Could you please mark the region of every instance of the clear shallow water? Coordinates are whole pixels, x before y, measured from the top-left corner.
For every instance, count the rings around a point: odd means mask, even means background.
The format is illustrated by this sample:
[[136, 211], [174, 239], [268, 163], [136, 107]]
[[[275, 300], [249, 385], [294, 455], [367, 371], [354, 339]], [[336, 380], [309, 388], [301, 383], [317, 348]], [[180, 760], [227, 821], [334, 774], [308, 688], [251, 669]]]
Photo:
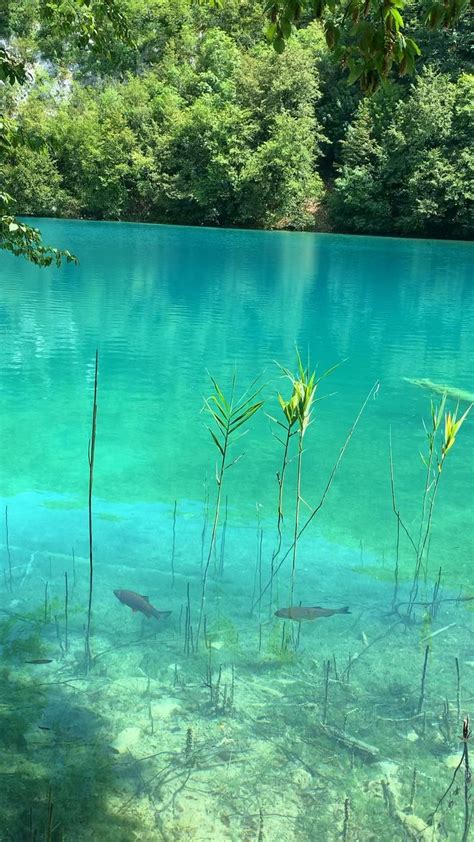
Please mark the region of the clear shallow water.
[[[146, 756], [144, 741], [164, 740], [169, 752], [182, 752], [188, 726], [196, 729], [198, 743], [216, 745], [220, 718], [226, 721], [224, 740], [256, 739], [254, 770], [278, 761], [265, 753], [278, 742], [254, 716], [259, 705], [271, 719], [267, 694], [282, 694], [281, 727], [295, 727], [295, 741], [311, 727], [297, 715], [305, 682], [315, 681], [315, 721], [321, 720], [321, 675], [326, 658], [344, 659], [389, 629], [397, 525], [391, 509], [388, 436], [392, 431], [398, 503], [407, 526], [416, 533], [425, 473], [418, 453], [426, 446], [422, 420], [430, 419], [430, 392], [405, 382], [404, 378], [423, 378], [473, 392], [474, 294], [471, 244], [44, 220], [40, 223], [46, 239], [78, 253], [81, 266], [43, 271], [4, 255], [0, 263], [1, 503], [8, 506], [10, 551], [15, 578], [12, 595], [5, 582], [0, 605], [21, 615], [44, 614], [45, 582], [53, 605], [41, 633], [60, 673], [79, 681], [87, 574], [87, 457], [95, 348], [100, 349], [99, 402], [94, 500], [96, 562], [94, 652], [108, 651], [123, 637], [124, 651], [100, 658], [97, 669], [80, 690], [86, 697], [91, 681], [97, 694], [84, 708], [102, 721], [101, 741], [108, 746], [123, 728], [140, 727], [133, 749]], [[296, 602], [334, 606], [349, 604], [356, 617], [303, 626], [301, 648], [293, 658], [281, 650], [281, 622], [268, 622], [268, 608], [248, 616], [253, 593], [259, 584], [259, 546], [265, 583], [275, 540], [277, 483], [282, 454], [269, 416], [278, 414], [276, 391], [289, 392], [274, 361], [294, 369], [296, 344], [321, 372], [336, 362], [345, 361], [322, 383], [303, 459], [303, 497], [316, 505], [349, 429], [372, 385], [381, 381], [352, 438], [326, 502], [299, 545]], [[266, 404], [235, 453], [245, 455], [225, 476], [228, 511], [223, 551], [221, 519], [216, 565], [223, 559], [225, 576], [210, 578], [207, 608], [209, 626], [216, 636], [215, 668], [237, 664], [239, 698], [232, 717], [201, 698], [206, 655], [183, 661], [183, 608], [189, 583], [195, 618], [199, 599], [201, 562], [207, 551], [214, 494], [215, 452], [202, 411], [203, 397], [211, 393], [208, 372], [228, 391], [234, 371], [242, 391], [258, 376]], [[404, 670], [416, 658], [417, 692], [426, 634], [453, 623], [431, 655], [448, 682], [441, 695], [455, 697], [454, 658], [459, 657], [466, 689], [472, 669], [472, 615], [465, 605], [445, 605], [439, 615], [404, 633], [397, 627], [388, 649], [375, 646], [361, 666], [355, 702], [342, 687], [333, 723], [357, 706], [355, 730], [363, 740], [378, 742], [364, 723], [388, 704], [383, 689], [396, 683], [388, 718], [401, 718], [414, 691]], [[443, 594], [473, 593], [473, 419], [467, 419], [446, 462], [434, 515], [426, 595], [441, 566]], [[225, 820], [204, 830], [163, 827], [163, 838], [258, 838], [259, 803], [246, 812], [223, 793], [196, 797], [201, 807], [254, 818]], [[172, 608], [174, 618], [159, 635], [160, 661], [156, 663], [156, 641], [131, 647], [142, 625], [112, 597], [115, 587], [147, 593], [160, 608]], [[406, 731], [401, 744], [385, 731], [379, 742], [384, 759], [427, 767], [423, 811], [443, 792], [442, 750], [435, 774], [426, 758], [433, 746], [415, 744]], [[273, 819], [265, 802], [265, 838], [313, 839], [305, 822], [289, 820], [282, 804]], [[71, 652], [60, 654], [53, 621], [55, 613], [64, 647], [64, 572], [77, 581], [72, 595]], [[141, 838], [157, 838], [158, 795], [134, 796], [143, 805]], [[123, 786], [118, 804], [100, 803], [88, 831], [97, 834], [103, 815], [119, 816], [117, 827], [127, 827]], [[158, 697], [170, 692], [177, 711], [155, 714], [161, 728], [149, 724], [150, 680]], [[284, 803], [314, 784], [290, 779], [271, 783]], [[350, 803], [361, 816], [371, 810], [358, 789], [368, 782], [360, 763]], [[351, 753], [336, 744], [325, 748], [344, 778]], [[279, 604], [286, 604], [290, 564], [286, 562], [277, 581]], [[414, 563], [408, 545], [401, 543], [402, 589]], [[404, 838], [408, 830], [393, 809], [388, 838]], [[53, 754], [46, 763], [52, 788], [57, 787], [59, 757]], [[291, 496], [286, 505], [285, 549], [290, 541], [293, 508]], [[330, 817], [320, 815], [322, 839], [333, 838]], [[112, 681], [121, 706], [120, 716], [104, 687]], [[387, 651], [400, 655], [389, 678], [385, 666]], [[312, 767], [315, 759], [306, 743], [299, 760]], [[34, 820], [41, 826], [45, 776]], [[174, 585], [170, 580], [175, 499]], [[434, 723], [442, 714], [441, 698], [432, 701]], [[22, 623], [7, 633], [25, 640]], [[136, 696], [145, 699], [141, 716], [135, 715]], [[291, 463], [286, 486], [293, 489], [295, 464]], [[375, 838], [357, 831], [354, 818], [352, 839]], [[184, 673], [182, 685], [175, 681], [174, 664]], [[337, 813], [333, 830], [336, 839], [343, 817]], [[347, 797], [332, 783], [335, 802]], [[83, 759], [86, 765], [91, 738], [88, 732]], [[448, 757], [455, 735], [442, 747]], [[9, 563], [3, 534], [3, 566]], [[372, 832], [381, 838], [375, 817]], [[396, 788], [410, 787], [398, 777]]]

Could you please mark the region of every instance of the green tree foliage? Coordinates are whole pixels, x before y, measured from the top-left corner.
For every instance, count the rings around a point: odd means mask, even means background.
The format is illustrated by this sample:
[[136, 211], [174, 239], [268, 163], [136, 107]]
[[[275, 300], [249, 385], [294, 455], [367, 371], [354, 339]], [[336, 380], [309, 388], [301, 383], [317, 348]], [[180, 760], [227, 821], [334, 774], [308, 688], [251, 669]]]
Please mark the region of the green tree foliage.
[[[93, 52], [97, 50], [102, 53], [107, 51], [108, 30], [119, 33], [123, 39], [129, 38], [123, 14], [115, 0], [50, 0], [44, 3], [39, 0], [19, 0], [18, 4], [3, 2], [0, 8], [0, 35], [7, 38], [13, 33], [26, 34], [46, 22], [66, 39], [71, 37], [73, 41]], [[17, 256], [21, 256], [40, 266], [47, 266], [54, 262], [59, 266], [63, 260], [67, 262], [77, 262], [76, 258], [68, 251], [44, 245], [39, 231], [16, 219], [12, 214], [14, 203], [10, 194], [4, 191], [4, 185], [10, 175], [21, 180], [28, 162], [23, 156], [23, 150], [18, 140], [13, 122], [6, 114], [9, 95], [0, 89], [0, 154], [4, 152], [6, 165], [0, 183], [3, 189], [0, 193], [0, 249], [7, 250]], [[26, 59], [2, 43], [0, 47], [0, 86], [25, 86], [28, 81], [28, 76]], [[54, 185], [56, 174], [47, 154], [40, 156], [40, 161], [30, 155], [29, 165], [39, 164], [43, 172], [51, 175], [54, 184], [44, 188], [36, 172], [34, 178], [35, 184], [32, 190], [26, 185], [25, 203], [46, 201], [50, 205], [50, 196], [44, 197]], [[17, 170], [14, 162], [8, 160], [10, 152], [16, 160]], [[30, 144], [26, 138], [26, 148]]]
[[[32, 213], [44, 212], [110, 219], [135, 218], [162, 221], [215, 224], [278, 225], [300, 228], [311, 223], [310, 207], [322, 194], [322, 183], [315, 170], [322, 136], [314, 110], [319, 94], [315, 62], [324, 46], [320, 34], [314, 28], [301, 33], [281, 59], [262, 41], [245, 49], [220, 28], [212, 27], [204, 32], [190, 26], [186, 24], [161, 45], [161, 59], [141, 74], [127, 72], [121, 79], [110, 76], [86, 85], [84, 76], [76, 81], [68, 71], [38, 80], [29, 97], [14, 104], [20, 135], [35, 148], [12, 149], [0, 167], [0, 174], [15, 198], [17, 211]], [[24, 176], [26, 169], [36, 170], [30, 185]]]
[[434, 236], [472, 237], [474, 230], [473, 206], [474, 192], [474, 154], [471, 147], [474, 134], [474, 76], [465, 74], [454, 82], [444, 75], [427, 70], [407, 92], [392, 93], [392, 101], [388, 107], [386, 94], [363, 101], [343, 143], [342, 165], [332, 197], [333, 219], [343, 230], [403, 234], [422, 233]]
[[[302, 2], [300, 20], [279, 55], [264, 34], [265, 3], [254, 0], [115, 0], [110, 5], [103, 0], [11, 0], [1, 33], [7, 39], [0, 50], [0, 189], [4, 195], [1, 245], [27, 255], [38, 234], [24, 240], [26, 225], [14, 219], [14, 213], [205, 224], [306, 228], [321, 224], [343, 231], [469, 237], [472, 233], [469, 204], [472, 193], [472, 77], [468, 76], [472, 23], [466, 14], [451, 29], [428, 33], [423, 0], [408, 0], [402, 13], [422, 50], [422, 73], [415, 85], [409, 75], [381, 86], [372, 97], [363, 96], [358, 85], [347, 85], [347, 70], [338, 64], [328, 46], [329, 5], [324, 6], [325, 25], [314, 21], [314, 5]], [[48, 250], [37, 262], [61, 259], [59, 254]], [[286, 0], [277, 4], [282, 15]]]
[[[278, 53], [282, 52], [299, 21], [314, 17], [322, 22], [328, 46], [343, 67], [348, 69], [349, 82], [359, 81], [362, 89], [367, 92], [374, 92], [394, 69], [402, 76], [414, 71], [417, 57], [421, 55], [421, 49], [414, 37], [413, 21], [404, 19], [405, 9], [410, 13], [410, 0], [268, 0], [267, 11], [269, 22], [267, 29], [267, 37]], [[441, 28], [446, 29], [456, 23], [469, 6], [469, 0], [428, 0], [423, 10], [423, 25], [434, 30]]]

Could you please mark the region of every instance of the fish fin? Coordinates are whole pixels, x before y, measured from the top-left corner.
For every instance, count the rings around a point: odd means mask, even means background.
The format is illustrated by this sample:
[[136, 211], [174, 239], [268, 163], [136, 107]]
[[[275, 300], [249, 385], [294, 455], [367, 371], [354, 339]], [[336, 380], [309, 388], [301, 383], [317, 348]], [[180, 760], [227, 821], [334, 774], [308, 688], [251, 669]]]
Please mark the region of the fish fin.
[[150, 601], [148, 596], [146, 595], [140, 595], [144, 600], [148, 602]]

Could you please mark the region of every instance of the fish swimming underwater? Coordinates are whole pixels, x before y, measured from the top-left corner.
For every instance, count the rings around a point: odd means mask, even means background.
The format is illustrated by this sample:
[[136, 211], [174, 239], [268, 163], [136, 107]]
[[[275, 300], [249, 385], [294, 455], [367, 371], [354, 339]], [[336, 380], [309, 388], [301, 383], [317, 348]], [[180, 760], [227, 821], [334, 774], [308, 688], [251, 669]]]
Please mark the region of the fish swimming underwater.
[[292, 606], [294, 607], [283, 608], [276, 611], [274, 616], [282, 618], [300, 621], [301, 620], [312, 620], [324, 617], [329, 617], [335, 614], [346, 614], [351, 613], [348, 606], [336, 609], [329, 609], [318, 606], [312, 606], [308, 607], [302, 606]]
[[25, 663], [30, 664], [40, 665], [52, 663], [54, 659], [44, 658], [36, 658], [38, 659], [26, 660]]
[[142, 595], [130, 590], [114, 590], [114, 594], [119, 600], [121, 602], [131, 608], [133, 612], [141, 612], [147, 617], [154, 617], [159, 620], [167, 617], [173, 612], [169, 611], [158, 611], [150, 602], [148, 596]]
[[446, 395], [446, 397], [461, 402], [474, 403], [474, 394], [465, 390], [443, 384], [436, 383], [426, 378], [409, 378], [405, 377], [402, 379], [411, 384], [421, 387], [441, 396]]

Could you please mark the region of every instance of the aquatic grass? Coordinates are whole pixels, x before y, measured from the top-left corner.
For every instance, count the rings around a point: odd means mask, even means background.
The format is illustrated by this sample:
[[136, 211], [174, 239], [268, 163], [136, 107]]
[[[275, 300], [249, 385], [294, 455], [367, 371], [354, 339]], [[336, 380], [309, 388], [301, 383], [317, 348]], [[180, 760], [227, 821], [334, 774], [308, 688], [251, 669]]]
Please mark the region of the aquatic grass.
[[229, 460], [229, 449], [232, 442], [239, 441], [245, 432], [241, 429], [263, 405], [263, 401], [257, 399], [262, 387], [255, 389], [255, 382], [245, 394], [239, 400], [235, 399], [236, 374], [233, 375], [230, 397], [228, 401], [217, 381], [211, 377], [214, 392], [204, 402], [204, 409], [209, 414], [214, 425], [208, 427], [212, 439], [218, 451], [218, 462], [216, 466], [215, 476], [217, 487], [217, 494], [214, 509], [214, 516], [207, 558], [202, 575], [200, 609], [195, 644], [197, 650], [199, 643], [199, 638], [203, 619], [208, 575], [210, 563], [215, 549], [223, 486], [225, 472], [239, 461], [243, 454], [238, 455]]

